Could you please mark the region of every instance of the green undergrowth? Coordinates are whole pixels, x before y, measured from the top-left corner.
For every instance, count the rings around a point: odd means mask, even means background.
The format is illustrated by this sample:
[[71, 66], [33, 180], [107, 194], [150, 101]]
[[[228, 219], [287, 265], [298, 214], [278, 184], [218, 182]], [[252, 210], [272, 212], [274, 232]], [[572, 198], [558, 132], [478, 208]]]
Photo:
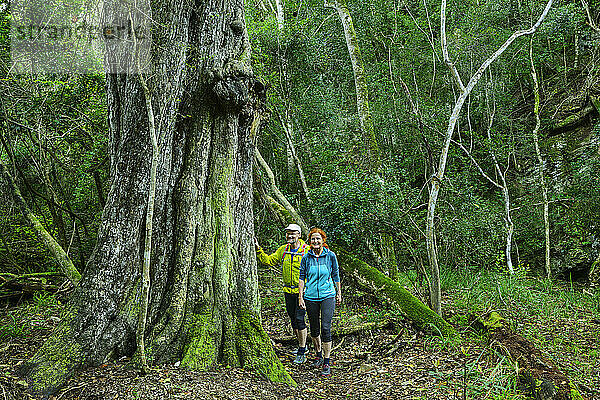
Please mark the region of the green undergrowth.
[[445, 273], [442, 282], [442, 290], [451, 297], [455, 309], [471, 312], [486, 312], [492, 310], [498, 310], [506, 312], [511, 316], [523, 318], [544, 319], [576, 319], [600, 311], [600, 289], [592, 290], [583, 285], [577, 283], [528, 277], [522, 273], [510, 275], [486, 271], [452, 271]]
[[597, 367], [600, 363], [600, 326], [598, 322], [600, 309], [600, 291], [575, 282], [554, 280], [532, 277], [519, 270], [513, 275], [483, 270], [445, 271], [442, 282], [443, 297], [451, 301], [450, 312], [446, 318], [462, 332], [463, 342], [474, 342], [485, 343], [485, 336], [481, 337], [472, 328], [470, 315], [479, 315], [497, 311], [517, 333], [532, 341], [540, 350], [557, 364], [560, 369], [576, 383], [594, 387], [600, 384], [600, 379], [597, 375]]
[[36, 292], [31, 300], [19, 307], [11, 308], [0, 314], [0, 343], [6, 342], [12, 339], [20, 339], [25, 338], [39, 332], [46, 331], [48, 328], [47, 320], [58, 316], [62, 306], [60, 302], [55, 296], [42, 292]]
[[285, 302], [284, 295], [282, 291], [269, 291], [265, 296], [261, 297], [261, 304], [262, 308], [270, 308], [272, 307], [284, 310], [285, 308]]

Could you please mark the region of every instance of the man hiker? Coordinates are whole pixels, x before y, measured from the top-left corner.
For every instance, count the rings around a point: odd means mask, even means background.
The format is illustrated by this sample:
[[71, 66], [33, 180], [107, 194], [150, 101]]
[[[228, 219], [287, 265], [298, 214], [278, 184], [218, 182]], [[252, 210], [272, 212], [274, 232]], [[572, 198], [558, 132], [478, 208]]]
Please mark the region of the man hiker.
[[258, 260], [264, 264], [272, 266], [281, 265], [282, 269], [283, 289], [286, 306], [286, 310], [291, 322], [292, 327], [299, 343], [299, 345], [294, 363], [301, 364], [306, 361], [306, 348], [307, 330], [305, 322], [305, 310], [299, 307], [298, 302], [298, 292], [299, 270], [301, 260], [304, 255], [309, 250], [309, 246], [300, 238], [301, 232], [300, 226], [296, 224], [290, 224], [285, 228], [286, 244], [281, 246], [272, 255], [267, 255], [255, 239], [255, 244]]

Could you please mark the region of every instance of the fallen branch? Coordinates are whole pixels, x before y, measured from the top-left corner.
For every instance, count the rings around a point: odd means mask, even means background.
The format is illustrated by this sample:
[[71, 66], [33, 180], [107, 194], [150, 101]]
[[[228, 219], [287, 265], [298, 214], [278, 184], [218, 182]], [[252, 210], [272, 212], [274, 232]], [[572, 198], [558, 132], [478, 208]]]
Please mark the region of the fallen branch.
[[26, 294], [31, 294], [37, 291], [48, 291], [56, 294], [60, 289], [61, 286], [53, 283], [49, 283], [47, 278], [58, 277], [62, 277], [64, 280], [64, 274], [61, 272], [44, 272], [42, 273], [34, 273], [18, 275], [9, 273], [0, 273], [0, 299], [7, 299], [22, 296]]
[[375, 268], [345, 252], [336, 250], [342, 271], [352, 276], [357, 282], [361, 286], [367, 290], [373, 292], [378, 298], [396, 306], [412, 321], [421, 329], [435, 334], [439, 334], [446, 337], [458, 337], [458, 332], [440, 316], [434, 312], [400, 285], [386, 276]]
[[386, 356], [390, 356], [398, 350], [404, 343], [398, 340], [403, 336], [405, 329], [403, 327], [398, 334], [395, 337], [387, 346], [390, 350], [387, 350], [385, 354]]
[[502, 353], [511, 358], [514, 364], [518, 366], [519, 379], [531, 389], [533, 397], [539, 400], [574, 400], [583, 399], [576, 385], [548, 358], [543, 355], [540, 350], [536, 348], [534, 344], [512, 330], [504, 319], [496, 312], [492, 312], [486, 317], [478, 317], [476, 320], [480, 328], [490, 332], [490, 338], [497, 346]]

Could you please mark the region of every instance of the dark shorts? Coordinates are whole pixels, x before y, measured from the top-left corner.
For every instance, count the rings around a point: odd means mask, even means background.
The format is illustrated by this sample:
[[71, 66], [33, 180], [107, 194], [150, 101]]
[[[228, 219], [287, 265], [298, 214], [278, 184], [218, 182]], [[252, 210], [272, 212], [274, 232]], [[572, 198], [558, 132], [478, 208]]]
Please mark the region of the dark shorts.
[[331, 297], [320, 301], [305, 300], [306, 308], [308, 314], [310, 325], [310, 332], [312, 337], [317, 337], [321, 334], [321, 342], [332, 342], [331, 333], [331, 328], [332, 318], [334, 313], [336, 301], [335, 297]]
[[293, 329], [301, 330], [306, 329], [305, 319], [306, 311], [298, 306], [298, 300], [299, 296], [298, 294], [288, 293], [284, 292], [286, 306], [286, 310], [291, 322]]

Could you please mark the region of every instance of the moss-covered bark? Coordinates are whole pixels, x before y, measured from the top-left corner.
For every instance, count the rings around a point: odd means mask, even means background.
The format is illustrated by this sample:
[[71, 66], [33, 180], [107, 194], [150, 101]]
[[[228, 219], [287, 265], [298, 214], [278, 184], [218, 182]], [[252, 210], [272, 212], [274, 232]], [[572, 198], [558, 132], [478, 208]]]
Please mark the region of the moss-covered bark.
[[295, 385], [295, 383], [283, 367], [275, 353], [271, 344], [271, 340], [262, 327], [258, 316], [249, 311], [241, 311], [237, 316], [236, 325], [234, 335], [236, 349], [239, 363], [246, 368], [257, 372], [273, 381], [279, 382], [283, 382]]
[[[148, 364], [180, 361], [187, 368], [206, 369], [222, 364], [254, 369], [272, 380], [291, 382], [260, 326], [260, 303], [255, 252], [253, 247], [252, 172], [254, 145], [251, 128], [255, 124], [255, 115], [265, 98], [264, 87], [253, 75], [249, 65], [249, 41], [245, 28], [242, 2], [224, 2], [213, 0], [194, 3], [157, 0], [151, 3], [153, 22], [165, 28], [153, 33], [151, 70], [146, 72], [154, 110], [158, 145], [161, 150], [157, 164], [150, 271], [151, 288], [145, 333]], [[110, 187], [95, 250], [69, 304], [70, 316], [20, 371], [31, 384], [32, 392], [47, 395], [55, 391], [78, 368], [97, 365], [124, 355], [136, 359], [136, 328], [142, 294], [142, 264], [152, 155], [148, 119], [139, 117], [147, 112], [143, 88], [136, 76], [117, 69], [126, 67], [132, 51], [126, 48], [109, 48], [106, 56], [117, 70], [107, 76], [111, 165]], [[110, 0], [105, 3], [108, 18], [117, 18], [122, 1]]]
[[584, 125], [588, 124], [590, 119], [597, 111], [597, 102], [591, 101], [584, 108], [577, 112], [555, 123], [548, 131], [547, 136], [553, 136], [557, 135], [574, 130]]
[[413, 296], [400, 285], [389, 278], [375, 268], [357, 259], [345, 252], [336, 250], [340, 263], [340, 268], [344, 271], [351, 274], [357, 281], [360, 284], [370, 291], [372, 291], [379, 297], [398, 307], [418, 326], [422, 329], [448, 337], [457, 337], [457, 331], [441, 317], [421, 302], [420, 300]]
[[[79, 343], [73, 341], [72, 322], [75, 316], [74, 311], [71, 307], [66, 307], [62, 314], [62, 319], [60, 324], [41, 349], [26, 363], [21, 372], [27, 374], [28, 378], [29, 387], [32, 392], [45, 394], [54, 392], [61, 386], [65, 379], [71, 376], [85, 361], [85, 351]], [[43, 360], [45, 362], [37, 362]]]

